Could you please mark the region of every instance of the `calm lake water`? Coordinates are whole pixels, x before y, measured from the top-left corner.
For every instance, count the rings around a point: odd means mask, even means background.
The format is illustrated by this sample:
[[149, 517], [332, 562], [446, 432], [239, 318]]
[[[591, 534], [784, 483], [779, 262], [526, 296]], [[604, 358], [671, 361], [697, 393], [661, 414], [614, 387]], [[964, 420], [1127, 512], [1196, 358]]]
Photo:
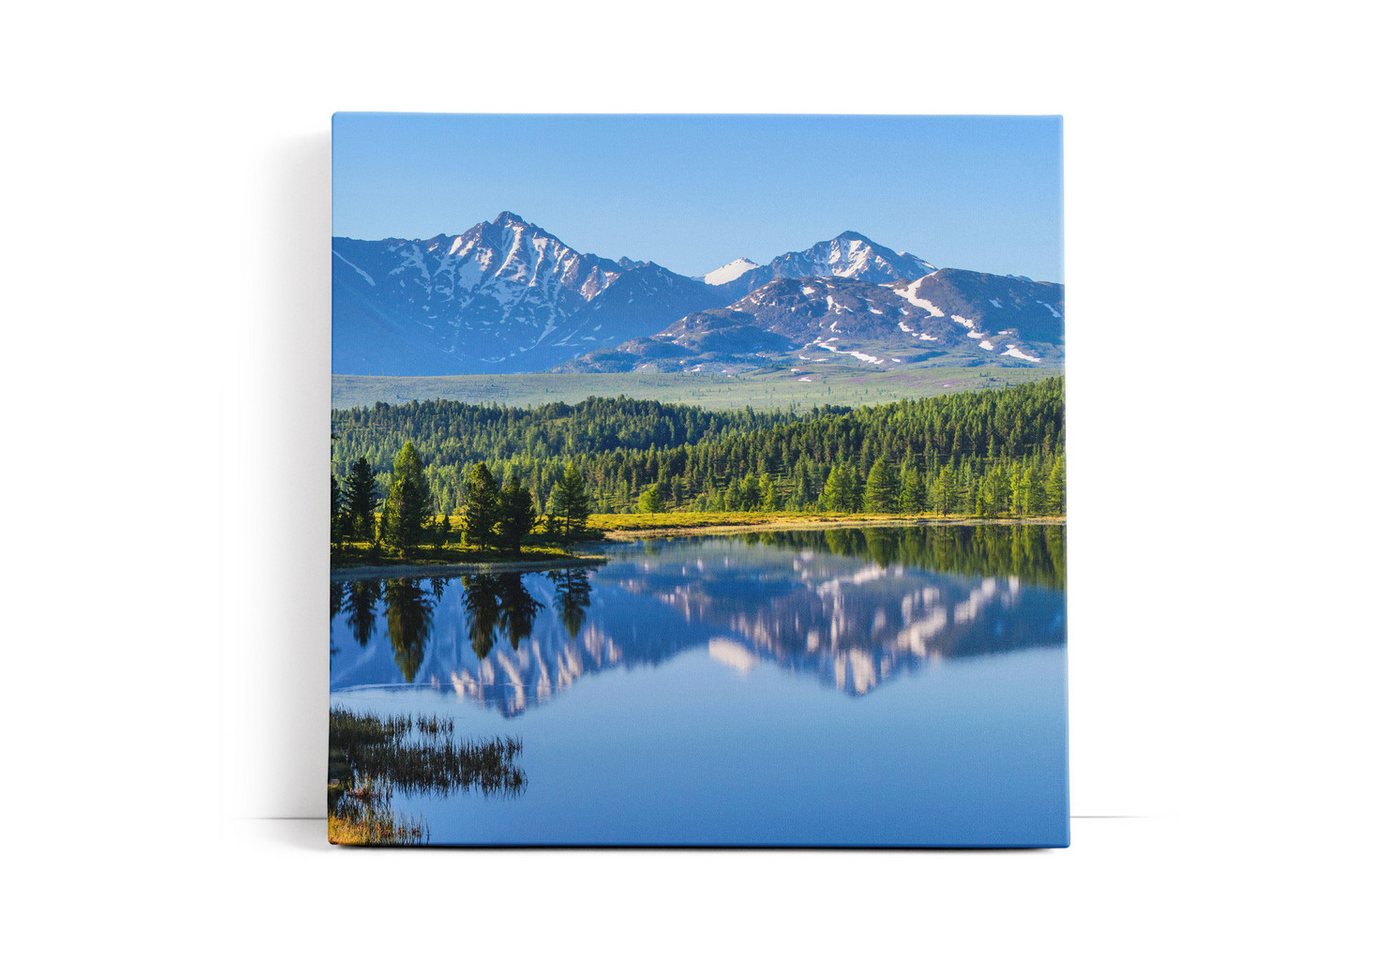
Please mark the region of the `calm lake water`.
[[512, 793], [393, 791], [393, 812], [425, 824], [432, 844], [606, 844], [944, 846], [1055, 846], [1067, 844], [1064, 530], [1060, 526], [855, 529], [685, 538], [607, 545], [602, 567], [447, 578], [338, 581], [331, 589], [331, 706], [360, 712], [451, 716], [458, 738], [518, 737], [524, 787]]

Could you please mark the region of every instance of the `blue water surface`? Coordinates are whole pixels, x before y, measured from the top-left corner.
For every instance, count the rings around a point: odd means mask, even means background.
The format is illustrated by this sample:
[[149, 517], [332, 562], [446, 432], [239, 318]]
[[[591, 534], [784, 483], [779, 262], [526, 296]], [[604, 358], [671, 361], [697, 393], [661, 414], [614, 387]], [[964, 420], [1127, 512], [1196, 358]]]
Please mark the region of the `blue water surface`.
[[514, 794], [393, 792], [394, 813], [423, 822], [433, 844], [919, 846], [1060, 846], [1068, 843], [1063, 529], [1031, 526], [847, 530], [659, 540], [602, 547], [609, 561], [599, 567], [444, 578], [339, 581], [332, 584], [331, 683], [333, 707], [384, 714], [431, 714], [453, 718], [459, 738], [518, 737], [525, 787]]

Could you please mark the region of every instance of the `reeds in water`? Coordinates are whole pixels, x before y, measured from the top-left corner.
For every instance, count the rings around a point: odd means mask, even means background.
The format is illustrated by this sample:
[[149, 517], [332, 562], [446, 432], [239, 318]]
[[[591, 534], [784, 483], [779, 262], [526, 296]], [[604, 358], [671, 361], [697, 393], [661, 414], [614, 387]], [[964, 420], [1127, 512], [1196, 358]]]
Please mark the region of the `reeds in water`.
[[525, 788], [526, 778], [514, 761], [523, 748], [520, 739], [495, 737], [477, 741], [458, 742], [452, 719], [432, 716], [362, 714], [333, 708], [330, 719], [328, 805], [332, 843], [408, 845], [427, 842], [427, 824], [403, 818], [393, 812], [391, 800], [395, 788], [444, 795], [458, 790], [475, 789], [486, 795], [516, 796]]

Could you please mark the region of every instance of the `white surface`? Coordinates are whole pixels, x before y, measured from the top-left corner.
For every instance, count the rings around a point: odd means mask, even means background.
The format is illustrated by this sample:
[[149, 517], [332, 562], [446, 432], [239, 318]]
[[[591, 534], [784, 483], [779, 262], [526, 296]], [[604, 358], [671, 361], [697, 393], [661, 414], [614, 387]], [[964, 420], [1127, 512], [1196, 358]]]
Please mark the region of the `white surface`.
[[732, 281], [759, 266], [746, 258], [740, 258], [729, 262], [715, 269], [704, 275], [703, 279], [706, 284], [713, 285], [720, 285]]
[[[749, 5], [558, 4], [523, 21], [511, 7], [449, 4], [388, 17], [382, 4], [251, 4], [239, 8], [80, 4], [11, 10], [5, 34], [5, 371], [7, 601], [7, 939], [27, 944], [17, 955], [108, 949], [136, 938], [145, 954], [306, 954], [323, 948], [624, 953], [866, 955], [883, 948], [971, 956], [1393, 955], [1395, 676], [1393, 362], [1329, 346], [1328, 325], [1380, 340], [1394, 321], [1373, 305], [1395, 267], [1391, 32], [1345, 1], [1318, 11], [1189, 3], [1158, 10], [1025, 3], [789, 11]], [[327, 436], [328, 129], [333, 109], [1066, 113], [1071, 475], [1071, 762], [1074, 813], [1150, 815], [1150, 820], [1075, 821], [1073, 848], [1057, 853], [915, 855], [828, 854], [374, 853], [323, 850], [313, 826], [250, 824], [239, 817], [319, 812], [325, 696], [324, 478]], [[1184, 335], [1203, 328], [1247, 331], [1264, 346], [1244, 356]], [[933, 38], [938, 59], [889, 56], [894, 37]], [[808, 84], [815, 64], [867, 82]]]

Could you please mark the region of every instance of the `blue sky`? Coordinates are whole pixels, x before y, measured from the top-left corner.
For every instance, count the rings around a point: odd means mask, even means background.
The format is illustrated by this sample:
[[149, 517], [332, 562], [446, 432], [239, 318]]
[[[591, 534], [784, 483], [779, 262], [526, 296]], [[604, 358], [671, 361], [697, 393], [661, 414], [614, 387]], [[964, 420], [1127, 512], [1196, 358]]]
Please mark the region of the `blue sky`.
[[579, 250], [613, 258], [651, 259], [683, 274], [698, 275], [741, 255], [762, 263], [785, 251], [802, 249], [849, 229], [940, 265], [1062, 281], [1061, 123], [1058, 117], [567, 116], [456, 115], [340, 113], [335, 116], [333, 152], [333, 231], [337, 235], [368, 239], [455, 234], [510, 209]]

